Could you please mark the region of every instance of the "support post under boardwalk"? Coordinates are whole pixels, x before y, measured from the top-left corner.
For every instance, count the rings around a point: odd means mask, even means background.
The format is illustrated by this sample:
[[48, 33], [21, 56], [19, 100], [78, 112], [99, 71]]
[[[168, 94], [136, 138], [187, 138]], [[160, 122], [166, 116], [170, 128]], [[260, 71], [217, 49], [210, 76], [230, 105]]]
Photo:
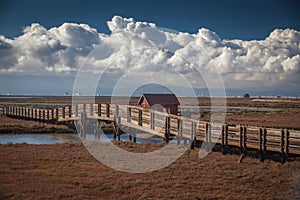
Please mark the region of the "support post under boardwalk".
[[259, 155], [259, 159], [261, 163], [262, 162], [264, 161], [263, 148], [263, 130], [261, 127], [259, 130], [259, 153], [258, 151]]
[[121, 131], [120, 127], [121, 123], [121, 117], [117, 117], [117, 128], [116, 126], [117, 130], [118, 141], [122, 140], [121, 139]]
[[80, 121], [80, 136], [84, 138], [86, 137], [85, 126], [86, 121], [87, 117], [87, 114], [84, 112], [82, 112], [80, 118], [81, 116]]
[[119, 125], [120, 127], [121, 118], [119, 116], [119, 105], [115, 105], [114, 119], [114, 123], [115, 129], [114, 139], [118, 138], [118, 141], [120, 141], [120, 132]]
[[221, 143], [222, 153], [224, 156], [225, 152], [225, 125], [222, 125], [221, 136]]
[[209, 151], [210, 150], [211, 142], [211, 125], [210, 123], [206, 123], [205, 131], [206, 135], [205, 140], [206, 138], [206, 151]]
[[191, 133], [191, 141], [190, 148], [193, 149], [194, 149], [196, 140], [196, 122], [192, 122], [191, 127], [192, 132]]
[[266, 149], [267, 137], [267, 130], [265, 127], [263, 130], [263, 148], [264, 160], [266, 156], [267, 147]]

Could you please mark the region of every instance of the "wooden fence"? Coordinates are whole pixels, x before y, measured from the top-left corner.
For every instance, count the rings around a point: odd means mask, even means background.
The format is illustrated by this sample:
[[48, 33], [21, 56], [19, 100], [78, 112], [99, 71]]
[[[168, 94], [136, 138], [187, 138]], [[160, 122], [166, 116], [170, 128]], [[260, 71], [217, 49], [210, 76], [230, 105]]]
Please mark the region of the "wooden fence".
[[[300, 155], [300, 131], [284, 129], [279, 129], [238, 125], [219, 124], [192, 119], [176, 115], [144, 109], [134, 106], [107, 104], [97, 104], [91, 103], [89, 104], [83, 104], [69, 105], [53, 108], [37, 108], [31, 107], [9, 106], [3, 108], [3, 112], [6, 116], [27, 120], [34, 120], [46, 123], [55, 123], [72, 122], [80, 119], [81, 114], [85, 113], [88, 118], [91, 118], [113, 122], [117, 127], [125, 126], [147, 132], [164, 138], [167, 142], [172, 138], [176, 139], [178, 144], [183, 140], [189, 140], [192, 149], [196, 142], [202, 142], [208, 150], [215, 144], [219, 144], [222, 148], [222, 152], [226, 153], [230, 147], [238, 147], [241, 153], [245, 153], [250, 150], [257, 150], [261, 161], [265, 158], [266, 152], [278, 152], [284, 161], [290, 154]], [[116, 135], [120, 136], [120, 132], [116, 130]]]

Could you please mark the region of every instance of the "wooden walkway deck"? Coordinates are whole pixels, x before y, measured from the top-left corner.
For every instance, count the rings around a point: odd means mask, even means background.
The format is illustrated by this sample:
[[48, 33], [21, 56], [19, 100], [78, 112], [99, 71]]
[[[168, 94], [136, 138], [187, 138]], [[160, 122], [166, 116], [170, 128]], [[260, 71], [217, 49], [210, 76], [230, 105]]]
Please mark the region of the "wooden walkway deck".
[[196, 120], [184, 117], [140, 108], [141, 107], [109, 104], [80, 104], [63, 106], [49, 109], [49, 108], [24, 107], [14, 106], [7, 106], [3, 108], [3, 112], [6, 116], [28, 120], [35, 120], [46, 123], [63, 123], [80, 121], [82, 113], [86, 113], [87, 119], [96, 119], [99, 121], [104, 121], [113, 123], [115, 128], [115, 138], [122, 134], [121, 127], [128, 127], [162, 137], [168, 142], [171, 138], [175, 138], [178, 143], [182, 140], [189, 140], [192, 149], [196, 142], [204, 142], [208, 151], [214, 143], [221, 145], [223, 154], [231, 147], [238, 147], [242, 153], [251, 149], [257, 150], [261, 160], [264, 160], [264, 156], [267, 151], [278, 152], [284, 161], [290, 154], [300, 155], [300, 131], [283, 129], [278, 129], [237, 125], [220, 124]]

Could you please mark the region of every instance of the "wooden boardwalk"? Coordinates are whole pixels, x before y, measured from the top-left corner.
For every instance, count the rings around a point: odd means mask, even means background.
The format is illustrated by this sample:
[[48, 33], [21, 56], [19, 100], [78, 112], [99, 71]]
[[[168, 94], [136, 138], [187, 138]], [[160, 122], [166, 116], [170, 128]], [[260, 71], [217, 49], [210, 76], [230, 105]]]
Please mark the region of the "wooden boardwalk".
[[196, 143], [200, 142], [205, 144], [208, 151], [214, 143], [221, 145], [223, 154], [231, 147], [238, 147], [243, 154], [250, 150], [256, 150], [261, 160], [264, 160], [266, 152], [278, 152], [283, 161], [291, 155], [300, 155], [300, 131], [284, 129], [280, 129], [235, 125], [221, 124], [201, 121], [175, 115], [144, 109], [134, 106], [107, 104], [96, 104], [92, 103], [88, 104], [80, 103], [75, 105], [69, 105], [53, 108], [22, 107], [16, 106], [7, 106], [3, 108], [3, 113], [10, 117], [28, 120], [34, 120], [46, 123], [68, 123], [79, 122], [83, 112], [88, 119], [94, 119], [108, 123], [113, 123], [115, 128], [115, 138], [119, 137], [123, 133], [120, 128], [127, 127], [138, 130], [162, 137], [168, 142], [172, 138], [176, 139], [178, 144], [183, 140], [188, 140], [192, 149]]

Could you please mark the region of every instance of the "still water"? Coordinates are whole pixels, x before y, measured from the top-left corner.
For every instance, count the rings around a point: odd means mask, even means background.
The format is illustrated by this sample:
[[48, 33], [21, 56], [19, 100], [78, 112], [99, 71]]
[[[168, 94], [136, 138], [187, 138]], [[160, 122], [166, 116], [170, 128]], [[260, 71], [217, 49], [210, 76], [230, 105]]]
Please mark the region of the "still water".
[[[0, 134], [0, 144], [5, 144], [9, 143], [16, 144], [24, 143], [31, 144], [56, 144], [63, 143], [78, 142], [80, 139], [78, 135], [76, 134]], [[87, 135], [85, 139], [85, 140], [94, 141], [108, 142], [113, 140], [113, 135], [111, 134], [102, 134], [101, 133], [100, 138], [95, 138], [94, 135]], [[163, 140], [159, 138], [152, 138], [154, 137], [147, 138], [137, 137], [136, 142], [139, 143], [143, 143], [150, 142], [155, 143], [162, 142]], [[124, 141], [124, 140], [128, 140], [128, 135], [125, 134], [121, 136], [121, 140]]]

